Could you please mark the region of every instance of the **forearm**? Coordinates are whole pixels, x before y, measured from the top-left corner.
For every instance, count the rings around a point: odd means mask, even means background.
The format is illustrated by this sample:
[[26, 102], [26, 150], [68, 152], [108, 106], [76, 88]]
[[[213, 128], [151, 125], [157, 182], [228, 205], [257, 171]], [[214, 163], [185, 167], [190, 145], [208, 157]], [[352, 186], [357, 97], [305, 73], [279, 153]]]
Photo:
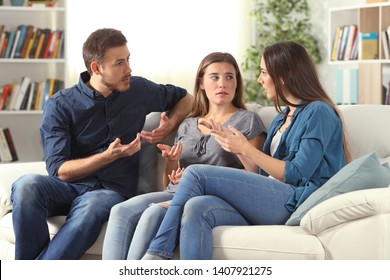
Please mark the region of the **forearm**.
[[110, 157], [107, 153], [104, 152], [99, 154], [93, 155], [86, 158], [79, 159], [69, 160], [63, 163], [58, 170], [57, 177], [67, 182], [73, 182], [80, 179], [84, 178], [90, 175], [114, 161], [114, 158]]
[[167, 187], [170, 181], [168, 175], [171, 174], [172, 170], [177, 170], [177, 169], [179, 165], [177, 161], [171, 160], [167, 160], [166, 158], [165, 162], [165, 166], [163, 179], [163, 183], [164, 187]]
[[248, 148], [245, 153], [244, 156], [248, 157], [249, 158], [259, 167], [273, 177], [281, 181], [285, 180], [284, 179], [285, 161], [273, 158], [273, 157], [268, 155], [252, 146], [248, 146]]

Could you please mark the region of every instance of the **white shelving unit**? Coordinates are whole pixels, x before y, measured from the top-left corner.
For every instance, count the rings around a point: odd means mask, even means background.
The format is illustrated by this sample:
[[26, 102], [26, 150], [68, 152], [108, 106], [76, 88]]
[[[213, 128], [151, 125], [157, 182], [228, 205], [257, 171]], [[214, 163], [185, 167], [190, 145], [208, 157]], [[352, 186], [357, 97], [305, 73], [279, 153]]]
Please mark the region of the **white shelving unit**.
[[[0, 110], [0, 127], [4, 128], [9, 127], [20, 162], [35, 161], [39, 161], [43, 159], [43, 153], [40, 141], [39, 128], [42, 115], [42, 111], [16, 111]], [[11, 6], [8, 0], [0, 8], [0, 24], [4, 25], [6, 31], [16, 30], [17, 26], [21, 24], [33, 25], [38, 28], [49, 28], [52, 30], [64, 30], [65, 40], [66, 47], [66, 10], [65, 0], [58, 0], [55, 7], [26, 7], [28, 6], [17, 7]], [[26, 76], [30, 77], [32, 81], [43, 81], [48, 78], [53, 78], [62, 80], [66, 83], [66, 49], [65, 47], [64, 58], [46, 59], [26, 59], [22, 58], [8, 59], [0, 59], [0, 85], [11, 83], [19, 83], [22, 77]]]
[[[383, 91], [382, 84], [390, 79], [387, 73], [390, 66], [390, 59], [384, 59], [384, 53], [381, 40], [381, 31], [386, 30], [390, 23], [390, 2], [380, 2], [377, 3], [353, 6], [339, 8], [329, 9], [329, 32], [330, 36], [328, 40], [328, 61], [330, 65], [334, 65], [341, 68], [352, 67], [358, 68], [358, 103], [373, 104], [382, 104]], [[379, 58], [363, 60], [362, 59], [345, 61], [331, 61], [331, 54], [334, 35], [337, 26], [349, 25], [355, 23], [358, 27], [358, 32], [378, 32], [378, 52]]]

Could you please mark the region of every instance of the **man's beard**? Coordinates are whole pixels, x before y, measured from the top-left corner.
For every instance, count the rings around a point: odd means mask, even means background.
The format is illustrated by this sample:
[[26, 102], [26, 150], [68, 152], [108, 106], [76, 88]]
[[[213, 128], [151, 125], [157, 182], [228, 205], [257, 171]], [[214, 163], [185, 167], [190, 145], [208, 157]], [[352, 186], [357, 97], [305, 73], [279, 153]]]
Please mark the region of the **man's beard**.
[[130, 87], [130, 83], [127, 83], [127, 86], [122, 86], [121, 88], [121, 83], [119, 82], [115, 84], [111, 83], [108, 81], [103, 77], [102, 82], [105, 87], [112, 91], [124, 92], [128, 90]]

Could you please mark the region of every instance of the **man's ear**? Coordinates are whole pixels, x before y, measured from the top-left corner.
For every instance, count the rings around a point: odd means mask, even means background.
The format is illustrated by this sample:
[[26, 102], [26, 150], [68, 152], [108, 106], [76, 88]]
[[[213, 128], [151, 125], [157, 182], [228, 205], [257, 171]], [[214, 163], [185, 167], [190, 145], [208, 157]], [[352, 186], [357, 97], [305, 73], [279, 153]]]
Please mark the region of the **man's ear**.
[[91, 70], [92, 70], [94, 74], [99, 75], [100, 75], [100, 66], [98, 62], [97, 61], [93, 61], [92, 63], [91, 61]]

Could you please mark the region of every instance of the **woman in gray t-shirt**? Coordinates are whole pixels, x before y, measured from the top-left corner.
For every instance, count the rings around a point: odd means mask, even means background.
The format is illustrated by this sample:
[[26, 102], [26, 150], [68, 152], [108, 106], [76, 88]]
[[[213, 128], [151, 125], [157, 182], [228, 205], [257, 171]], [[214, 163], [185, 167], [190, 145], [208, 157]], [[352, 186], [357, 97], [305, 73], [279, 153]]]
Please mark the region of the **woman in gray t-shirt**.
[[198, 69], [195, 85], [193, 110], [188, 118], [179, 126], [173, 146], [158, 144], [165, 159], [165, 168], [163, 182], [166, 191], [149, 193], [137, 196], [114, 206], [111, 211], [103, 247], [103, 259], [141, 259], [145, 253], [150, 242], [154, 237], [160, 225], [168, 206], [165, 202], [172, 199], [177, 184], [186, 167], [193, 164], [206, 164], [239, 168], [254, 172], [258, 171], [256, 165], [242, 156], [227, 152], [210, 136], [210, 128], [214, 128], [227, 130], [228, 125], [235, 127], [257, 148], [261, 149], [265, 139], [265, 128], [258, 114], [247, 110], [243, 100], [243, 88], [242, 77], [236, 61], [230, 54], [217, 52], [210, 54], [203, 59]]

